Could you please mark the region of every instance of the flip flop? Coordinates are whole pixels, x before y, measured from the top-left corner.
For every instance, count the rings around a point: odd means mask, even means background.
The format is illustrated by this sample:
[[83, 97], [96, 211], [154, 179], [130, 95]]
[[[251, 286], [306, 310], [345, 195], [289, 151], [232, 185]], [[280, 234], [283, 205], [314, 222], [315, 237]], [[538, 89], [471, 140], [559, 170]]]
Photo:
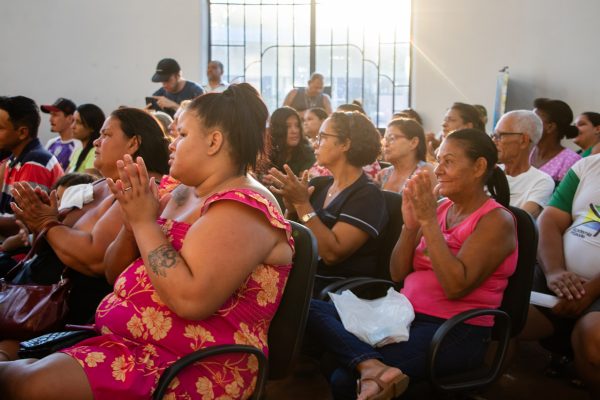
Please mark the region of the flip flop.
[[357, 394], [360, 394], [363, 381], [374, 381], [381, 390], [367, 399], [369, 400], [391, 400], [405, 392], [408, 387], [409, 381], [410, 380], [408, 376], [402, 373], [387, 383], [381, 380], [382, 375], [392, 367], [386, 367], [379, 372], [375, 377], [366, 377], [360, 378], [357, 382]]

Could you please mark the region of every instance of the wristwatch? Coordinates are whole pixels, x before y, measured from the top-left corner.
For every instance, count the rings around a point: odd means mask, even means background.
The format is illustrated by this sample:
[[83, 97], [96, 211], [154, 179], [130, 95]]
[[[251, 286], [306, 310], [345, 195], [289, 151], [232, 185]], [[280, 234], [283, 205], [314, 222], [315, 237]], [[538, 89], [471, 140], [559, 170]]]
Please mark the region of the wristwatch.
[[317, 215], [317, 213], [313, 211], [303, 215], [300, 218], [301, 222], [305, 224], [306, 223], [311, 220], [311, 219]]

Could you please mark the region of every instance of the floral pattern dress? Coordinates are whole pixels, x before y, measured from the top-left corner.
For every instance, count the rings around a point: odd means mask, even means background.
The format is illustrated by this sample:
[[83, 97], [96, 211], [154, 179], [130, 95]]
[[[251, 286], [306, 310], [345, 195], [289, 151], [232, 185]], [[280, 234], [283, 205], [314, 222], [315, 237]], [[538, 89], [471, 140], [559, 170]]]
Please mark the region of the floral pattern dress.
[[[78, 361], [85, 371], [96, 399], [149, 399], [164, 369], [184, 355], [205, 347], [226, 344], [243, 344], [257, 347], [267, 354], [267, 335], [270, 323], [278, 307], [292, 265], [258, 265], [241, 286], [221, 307], [214, 315], [199, 322], [180, 318], [165, 305], [153, 287], [141, 256], [124, 270], [115, 282], [114, 291], [103, 300], [97, 309], [95, 326], [100, 336], [91, 338], [63, 351]], [[244, 354], [233, 354], [212, 357], [183, 370], [171, 384], [165, 399], [246, 399], [251, 395], [255, 385], [258, 366], [255, 358]], [[215, 201], [237, 201], [259, 210], [275, 228], [284, 230], [293, 249], [290, 226], [275, 207], [262, 195], [248, 189], [239, 189], [215, 194], [206, 200], [201, 211], [202, 216]], [[160, 218], [158, 222], [176, 250], [180, 250], [190, 224]], [[198, 293], [198, 301], [202, 301], [202, 294]]]

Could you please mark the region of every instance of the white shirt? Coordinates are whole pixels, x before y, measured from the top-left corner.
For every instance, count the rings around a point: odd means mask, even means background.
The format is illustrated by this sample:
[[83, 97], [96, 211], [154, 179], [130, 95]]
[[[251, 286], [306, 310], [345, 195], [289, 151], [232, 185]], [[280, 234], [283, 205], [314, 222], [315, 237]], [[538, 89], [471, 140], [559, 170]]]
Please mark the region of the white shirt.
[[533, 202], [537, 204], [542, 208], [546, 206], [551, 197], [555, 187], [553, 179], [547, 174], [532, 166], [527, 171], [515, 177], [506, 175], [510, 190], [510, 205], [515, 207], [522, 208], [525, 203], [529, 202]]
[[[600, 271], [600, 265], [598, 261], [600, 257], [600, 216], [600, 186], [599, 182], [600, 172], [600, 155], [593, 155], [585, 158], [574, 164], [571, 169], [578, 178], [580, 182], [569, 182], [577, 185], [572, 202], [571, 214], [573, 222], [563, 235], [564, 256], [567, 269], [586, 279], [592, 279], [597, 276]], [[567, 191], [572, 194], [574, 187]], [[590, 208], [595, 207], [595, 211]]]
[[221, 93], [227, 89], [229, 85], [226, 81], [221, 81], [221, 83], [214, 87], [212, 87], [209, 83], [203, 86], [205, 93], [209, 93], [213, 92], [217, 93]]

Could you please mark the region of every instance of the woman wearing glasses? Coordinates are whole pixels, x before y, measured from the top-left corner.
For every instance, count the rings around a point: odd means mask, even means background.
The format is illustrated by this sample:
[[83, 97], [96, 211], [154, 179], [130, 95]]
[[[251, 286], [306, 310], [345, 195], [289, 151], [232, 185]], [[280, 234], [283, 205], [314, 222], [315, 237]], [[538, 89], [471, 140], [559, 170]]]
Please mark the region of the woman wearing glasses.
[[[377, 130], [367, 117], [357, 112], [336, 112], [323, 122], [317, 140], [316, 155], [318, 164], [331, 170], [332, 175], [315, 178], [308, 185], [308, 172], [303, 173], [299, 179], [286, 164], [283, 172], [273, 168], [269, 172], [273, 183], [271, 187], [272, 191], [283, 196], [289, 218], [296, 218], [310, 228], [317, 239], [320, 257], [318, 274], [333, 277], [368, 276], [374, 271], [376, 264], [376, 239], [386, 223], [388, 218], [382, 193], [361, 170], [363, 166], [373, 163], [380, 151], [380, 136]], [[326, 281], [316, 282], [316, 291], [326, 285]]]
[[431, 171], [432, 183], [435, 188], [435, 176], [433, 173], [433, 166], [425, 161], [426, 153], [426, 144], [424, 132], [422, 126], [417, 122], [413, 120], [405, 118], [399, 118], [391, 121], [388, 125], [384, 138], [383, 154], [385, 161], [389, 162], [393, 165], [382, 170], [377, 174], [376, 182], [383, 190], [387, 190], [402, 193], [406, 182], [419, 170], [426, 170]]

